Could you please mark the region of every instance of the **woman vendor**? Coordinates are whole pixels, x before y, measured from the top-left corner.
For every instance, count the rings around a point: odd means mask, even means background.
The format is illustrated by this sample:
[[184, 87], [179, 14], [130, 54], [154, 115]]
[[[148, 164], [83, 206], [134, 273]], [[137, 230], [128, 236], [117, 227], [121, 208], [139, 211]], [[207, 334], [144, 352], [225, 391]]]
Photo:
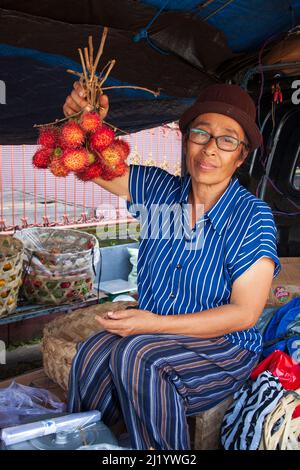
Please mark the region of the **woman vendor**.
[[[255, 325], [266, 303], [272, 280], [281, 271], [276, 249], [276, 229], [269, 205], [255, 197], [242, 186], [234, 175], [236, 169], [242, 165], [248, 154], [261, 144], [262, 136], [255, 122], [256, 110], [252, 98], [237, 85], [217, 84], [204, 89], [195, 103], [185, 111], [179, 122], [185, 149], [187, 174], [182, 177], [174, 176], [159, 168], [140, 165], [130, 165], [126, 174], [111, 181], [98, 178], [93, 181], [105, 189], [127, 200], [129, 210], [140, 218], [142, 228], [138, 264], [138, 282], [139, 308], [107, 313], [105, 318], [97, 318], [103, 330], [79, 345], [71, 370], [68, 402], [69, 412], [97, 409], [101, 411], [103, 420], [109, 427], [124, 419], [133, 449], [190, 449], [187, 417], [213, 407], [240, 388], [258, 362], [262, 348], [262, 338]], [[64, 112], [67, 117], [87, 106], [80, 83], [76, 82], [64, 105]], [[101, 98], [101, 115], [104, 120], [108, 110], [108, 98], [104, 94]], [[166, 208], [171, 208], [172, 215], [168, 218], [159, 217]], [[164, 220], [154, 233], [149, 229], [160, 219]]]

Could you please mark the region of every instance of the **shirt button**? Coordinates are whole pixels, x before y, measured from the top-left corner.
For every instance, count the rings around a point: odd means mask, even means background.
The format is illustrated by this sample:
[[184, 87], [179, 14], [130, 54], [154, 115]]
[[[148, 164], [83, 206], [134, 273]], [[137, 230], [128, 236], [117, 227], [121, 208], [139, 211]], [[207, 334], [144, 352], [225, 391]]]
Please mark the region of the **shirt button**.
[[181, 264], [177, 264], [176, 269], [181, 269], [182, 267], [182, 265]]
[[170, 298], [175, 298], [175, 294], [173, 292], [170, 294]]

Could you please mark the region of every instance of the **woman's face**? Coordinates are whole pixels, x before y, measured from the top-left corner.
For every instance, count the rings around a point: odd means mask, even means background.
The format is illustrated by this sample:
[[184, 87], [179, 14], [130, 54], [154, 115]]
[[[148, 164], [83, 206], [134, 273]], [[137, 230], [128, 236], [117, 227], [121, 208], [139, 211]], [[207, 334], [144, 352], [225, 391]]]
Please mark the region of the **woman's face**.
[[[247, 151], [244, 145], [240, 144], [235, 151], [228, 151], [220, 150], [217, 146], [216, 140], [212, 139], [206, 144], [200, 144], [192, 142], [188, 136], [185, 143], [187, 169], [193, 180], [197, 183], [208, 184], [208, 185], [217, 184], [230, 180], [235, 171], [243, 162], [247, 156]], [[245, 133], [240, 125], [233, 119], [227, 116], [216, 113], [207, 113], [198, 116], [189, 127], [204, 130], [215, 137], [222, 136], [230, 136], [235, 138], [240, 141], [246, 141]]]

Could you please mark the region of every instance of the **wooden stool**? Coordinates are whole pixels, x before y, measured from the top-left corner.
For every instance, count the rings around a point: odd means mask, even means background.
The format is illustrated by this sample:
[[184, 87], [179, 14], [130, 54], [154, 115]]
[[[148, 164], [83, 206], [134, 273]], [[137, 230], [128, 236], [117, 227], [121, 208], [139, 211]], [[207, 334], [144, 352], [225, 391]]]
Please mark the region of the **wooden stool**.
[[189, 416], [187, 420], [189, 427], [191, 444], [191, 448], [195, 450], [215, 450], [221, 448], [220, 439], [220, 434], [222, 422], [225, 414], [227, 410], [233, 402], [233, 395], [231, 395], [222, 402], [210, 409], [202, 412], [194, 416]]

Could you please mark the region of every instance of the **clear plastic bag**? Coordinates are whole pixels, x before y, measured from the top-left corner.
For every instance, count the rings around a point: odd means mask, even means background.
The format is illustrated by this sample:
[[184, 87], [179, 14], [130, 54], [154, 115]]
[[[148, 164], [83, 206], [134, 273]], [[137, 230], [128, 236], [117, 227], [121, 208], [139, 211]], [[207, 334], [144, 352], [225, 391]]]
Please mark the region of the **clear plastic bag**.
[[44, 304], [57, 304], [68, 303], [74, 300], [83, 300], [89, 296], [92, 291], [95, 274], [95, 269], [100, 257], [98, 241], [96, 237], [88, 233], [76, 230], [53, 228], [34, 227], [19, 231], [14, 236], [23, 242], [25, 249], [24, 275], [22, 292], [26, 299], [32, 302]]
[[23, 423], [25, 417], [32, 417], [52, 413], [63, 413], [65, 410], [65, 404], [61, 402], [52, 394], [48, 390], [21, 385], [13, 381], [9, 387], [0, 389], [0, 428], [17, 425]]
[[43, 275], [53, 276], [54, 275], [73, 275], [82, 273], [92, 269], [92, 263], [98, 260], [93, 260], [93, 256], [97, 255], [98, 241], [96, 237], [90, 234], [78, 230], [35, 227], [21, 230], [14, 235], [23, 242], [25, 249], [25, 259], [30, 271], [34, 270]]

